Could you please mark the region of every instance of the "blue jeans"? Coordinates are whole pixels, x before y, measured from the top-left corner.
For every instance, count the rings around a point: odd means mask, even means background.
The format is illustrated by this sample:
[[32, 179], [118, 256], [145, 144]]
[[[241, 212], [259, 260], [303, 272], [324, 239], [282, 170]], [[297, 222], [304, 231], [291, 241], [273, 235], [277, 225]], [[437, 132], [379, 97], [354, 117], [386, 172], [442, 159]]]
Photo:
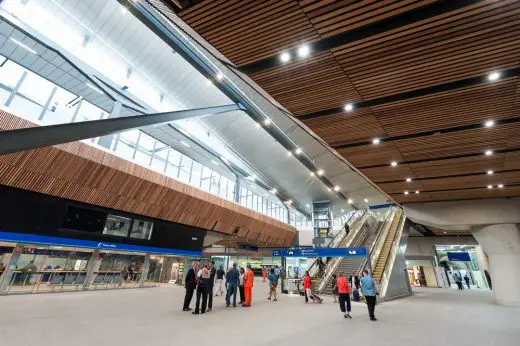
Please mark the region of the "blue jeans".
[[236, 306], [237, 287], [237, 284], [235, 283], [227, 283], [227, 293], [226, 302], [229, 307], [230, 303], [231, 294], [233, 294], [233, 306]]

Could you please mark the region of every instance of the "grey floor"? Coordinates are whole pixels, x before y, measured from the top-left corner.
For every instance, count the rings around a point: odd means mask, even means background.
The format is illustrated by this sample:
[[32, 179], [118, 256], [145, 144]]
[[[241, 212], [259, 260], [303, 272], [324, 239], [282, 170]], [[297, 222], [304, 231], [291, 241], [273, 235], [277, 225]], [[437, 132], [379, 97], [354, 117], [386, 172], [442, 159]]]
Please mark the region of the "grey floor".
[[344, 320], [337, 305], [327, 298], [323, 304], [304, 304], [303, 299], [297, 296], [282, 296], [278, 302], [265, 300], [267, 285], [260, 283], [255, 288], [252, 308], [225, 308], [223, 298], [216, 298], [215, 309], [209, 314], [196, 316], [180, 311], [184, 290], [175, 286], [165, 286], [157, 288], [110, 291], [12, 296], [0, 297], [0, 345], [19, 346], [44, 346], [123, 345], [127, 346], [160, 345], [268, 345], [314, 345], [318, 346], [355, 344], [360, 345], [455, 345], [459, 346], [468, 345], [520, 345], [520, 310], [493, 305], [491, 294], [486, 291], [463, 291], [436, 289], [418, 289], [414, 297], [385, 303], [378, 306], [376, 312], [379, 322], [369, 322], [365, 305], [357, 304], [353, 306], [353, 320]]

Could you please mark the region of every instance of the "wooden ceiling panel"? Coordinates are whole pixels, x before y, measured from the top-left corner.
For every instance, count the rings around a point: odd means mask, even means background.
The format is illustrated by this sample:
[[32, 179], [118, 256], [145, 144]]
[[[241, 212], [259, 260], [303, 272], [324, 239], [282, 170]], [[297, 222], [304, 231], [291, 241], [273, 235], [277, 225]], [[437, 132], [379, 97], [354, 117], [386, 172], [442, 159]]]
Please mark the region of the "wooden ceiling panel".
[[342, 113], [327, 117], [327, 121], [322, 121], [322, 119], [311, 119], [305, 122], [312, 130], [332, 146], [344, 143], [361, 141], [370, 138], [381, 137], [387, 135], [377, 120], [368, 109], [361, 109], [348, 114]]
[[[454, 155], [458, 155], [471, 154], [477, 152], [483, 152], [488, 149], [496, 150], [514, 148], [520, 147], [520, 123], [503, 125], [492, 128], [481, 128], [470, 130], [424, 137], [395, 141], [393, 142], [406, 160], [415, 160]], [[371, 164], [378, 164], [374, 160]]]
[[520, 173], [518, 170], [513, 172], [498, 172], [492, 175], [488, 175], [484, 172], [479, 175], [463, 176], [422, 180], [420, 182], [426, 191], [430, 191], [447, 190], [452, 189], [455, 185], [458, 189], [480, 187], [485, 188], [489, 185], [495, 186], [499, 184], [509, 185], [516, 184], [520, 184]]
[[[393, 142], [387, 142], [386, 143], [382, 143], [376, 146], [375, 145], [355, 147], [336, 150], [347, 159], [352, 164], [359, 167], [377, 164], [382, 164], [386, 163], [390, 166], [391, 161], [402, 161], [403, 157]], [[367, 150], [368, 147], [374, 150]]]
[[320, 37], [297, 2], [293, 0], [268, 0], [264, 1], [248, 0], [232, 0], [228, 1], [206, 0], [179, 13], [179, 16], [229, 59], [239, 66], [276, 54], [287, 48], [293, 47], [304, 42], [312, 42]]
[[[429, 193], [430, 197], [429, 201], [463, 200], [468, 199], [502, 198], [520, 196], [520, 187], [516, 186], [514, 187], [509, 187], [502, 189], [494, 189], [490, 190], [486, 188], [478, 189], [457, 190], [453, 190]], [[402, 194], [398, 195], [391, 195], [400, 203], [406, 203], [415, 201], [420, 202], [420, 200], [413, 200], [407, 199], [408, 196]]]
[[396, 136], [436, 130], [473, 124], [480, 124], [490, 119], [496, 120], [519, 117], [520, 97], [516, 90], [519, 78], [515, 77], [498, 82], [470, 87], [417, 98], [410, 100], [371, 107], [374, 115], [390, 136]]
[[384, 183], [378, 183], [378, 186], [382, 188], [386, 192], [391, 194], [408, 192], [415, 195], [415, 191], [420, 191], [418, 192], [424, 191], [425, 187], [422, 183], [422, 181], [414, 180], [408, 184], [405, 180], [400, 182]]
[[311, 58], [297, 64], [262, 72], [252, 75], [253, 80], [260, 85], [273, 97], [286, 108], [296, 115], [306, 114], [334, 107], [340, 107], [344, 105], [346, 99], [356, 101], [361, 100], [357, 92], [343, 72], [332, 55], [328, 52], [323, 52], [315, 55]]
[[317, 0], [312, 2], [306, 1], [299, 1], [301, 5], [309, 18], [322, 37], [326, 37], [338, 34], [391, 17], [396, 15], [425, 5], [438, 0], [424, 0], [420, 1], [410, 0], [392, 0], [388, 1], [370, 0], [355, 2], [357, 1], [329, 1]]
[[362, 169], [362, 173], [366, 175], [369, 179], [376, 183], [384, 182], [389, 181], [397, 181], [406, 179], [406, 177], [414, 177], [414, 173], [410, 166], [406, 164], [401, 164], [396, 167], [392, 167], [389, 165], [382, 167], [378, 167]]
[[414, 194], [404, 195], [403, 193], [399, 193], [391, 194], [391, 197], [398, 203], [406, 203], [421, 202], [425, 202], [432, 201], [432, 197], [430, 193], [424, 192], [419, 193], [421, 194]]
[[513, 169], [520, 169], [520, 152], [513, 152], [505, 154], [505, 160], [504, 169], [508, 170]]
[[444, 160], [423, 162], [411, 164], [408, 165], [412, 171], [414, 178], [423, 178], [443, 176], [469, 174], [473, 173], [486, 172], [489, 170], [497, 171], [507, 169], [513, 169], [505, 167], [505, 162], [506, 154], [495, 154], [489, 157], [484, 155], [480, 156], [464, 157]]

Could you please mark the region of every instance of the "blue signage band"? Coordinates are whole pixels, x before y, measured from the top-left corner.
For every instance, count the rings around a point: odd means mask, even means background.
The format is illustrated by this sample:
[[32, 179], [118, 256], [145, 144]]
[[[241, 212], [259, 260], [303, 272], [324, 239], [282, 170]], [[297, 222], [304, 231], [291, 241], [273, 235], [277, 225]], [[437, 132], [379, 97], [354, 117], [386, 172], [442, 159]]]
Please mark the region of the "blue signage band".
[[120, 251], [141, 252], [146, 253], [170, 255], [199, 257], [203, 254], [201, 252], [186, 250], [161, 248], [118, 243], [92, 241], [68, 238], [43, 236], [30, 234], [7, 232], [0, 232], [0, 241], [6, 241], [10, 242], [34, 244], [63, 246], [96, 249]]
[[354, 248], [313, 248], [291, 249], [276, 249], [272, 251], [272, 256], [277, 257], [281, 256], [282, 257], [367, 257], [367, 249], [363, 247], [358, 247]]

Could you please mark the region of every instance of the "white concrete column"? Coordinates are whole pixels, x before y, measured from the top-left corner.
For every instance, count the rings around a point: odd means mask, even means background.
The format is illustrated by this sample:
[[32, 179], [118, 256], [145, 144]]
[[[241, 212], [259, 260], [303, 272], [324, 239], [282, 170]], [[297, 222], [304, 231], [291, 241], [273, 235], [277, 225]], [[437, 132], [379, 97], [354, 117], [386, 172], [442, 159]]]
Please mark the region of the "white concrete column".
[[486, 252], [489, 258], [489, 272], [491, 277], [494, 296], [497, 304], [511, 306], [520, 306], [520, 265], [520, 225], [516, 224], [496, 224], [485, 226], [476, 226], [472, 228], [474, 236]]

